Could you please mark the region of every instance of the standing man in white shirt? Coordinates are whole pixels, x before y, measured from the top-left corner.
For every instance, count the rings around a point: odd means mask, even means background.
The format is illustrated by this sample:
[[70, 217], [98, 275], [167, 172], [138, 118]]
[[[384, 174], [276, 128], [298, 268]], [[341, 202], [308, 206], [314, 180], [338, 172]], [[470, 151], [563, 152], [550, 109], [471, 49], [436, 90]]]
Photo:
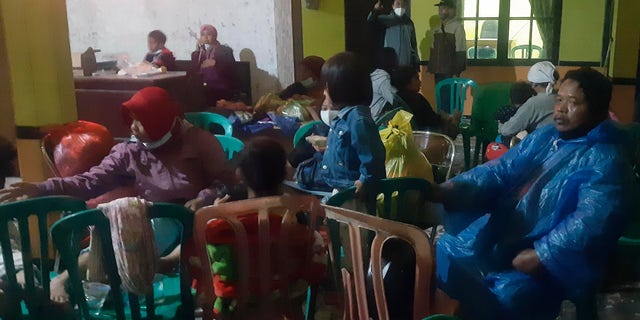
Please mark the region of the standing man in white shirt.
[[[441, 19], [441, 26], [434, 31], [434, 40], [431, 51], [428, 68], [430, 72], [434, 74], [436, 84], [445, 79], [460, 75], [460, 73], [466, 69], [466, 37], [462, 21], [456, 17], [456, 13], [457, 5], [456, 0], [442, 0], [437, 4], [434, 5], [439, 7], [439, 15]], [[441, 93], [441, 106], [439, 106], [444, 112], [451, 113], [449, 97], [449, 89], [447, 86]]]

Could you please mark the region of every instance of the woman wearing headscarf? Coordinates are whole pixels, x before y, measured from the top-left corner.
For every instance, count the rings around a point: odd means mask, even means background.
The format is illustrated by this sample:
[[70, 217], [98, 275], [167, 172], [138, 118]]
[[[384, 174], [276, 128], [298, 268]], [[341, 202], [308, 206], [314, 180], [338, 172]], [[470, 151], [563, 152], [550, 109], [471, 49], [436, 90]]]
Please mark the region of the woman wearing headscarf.
[[532, 132], [536, 129], [553, 123], [553, 106], [556, 96], [553, 92], [553, 87], [559, 77], [555, 67], [550, 61], [542, 61], [533, 65], [526, 76], [532, 88], [536, 91], [536, 95], [530, 98], [519, 107], [515, 115], [506, 122], [499, 125], [498, 131], [502, 136], [511, 137], [522, 131]]
[[[140, 198], [153, 202], [163, 202], [180, 203], [194, 211], [204, 206], [213, 204], [216, 199], [225, 197], [228, 192], [227, 188], [234, 180], [233, 172], [227, 167], [225, 155], [220, 144], [214, 135], [193, 126], [184, 121], [178, 106], [164, 89], [157, 87], [148, 87], [139, 91], [129, 100], [123, 103], [122, 110], [125, 121], [131, 127], [132, 141], [116, 144], [99, 165], [93, 167], [86, 172], [69, 177], [59, 178], [52, 178], [40, 183], [19, 183], [0, 191], [0, 203], [19, 199], [51, 195], [68, 195], [87, 200], [98, 196], [119, 187], [132, 187]], [[158, 223], [154, 225], [159, 252], [169, 252], [175, 244], [178, 234], [177, 229], [170, 224]], [[60, 283], [65, 282], [68, 275], [64, 274], [52, 281], [52, 299], [62, 302], [69, 299]], [[175, 250], [161, 259], [161, 266], [169, 266], [178, 262], [180, 250]]]
[[462, 319], [554, 319], [559, 312], [561, 302], [566, 299], [579, 302], [594, 296], [600, 280], [605, 274], [608, 261], [625, 226], [628, 213], [638, 212], [636, 199], [638, 193], [625, 144], [626, 136], [607, 116], [613, 85], [604, 75], [590, 68], [568, 71], [559, 89], [552, 118], [555, 125], [540, 128], [499, 158], [461, 174], [442, 184], [434, 186], [432, 201], [443, 203], [447, 213], [443, 216], [447, 233], [440, 238], [436, 246], [437, 278], [439, 287], [460, 303]]
[[297, 81], [287, 87], [278, 94], [281, 99], [286, 100], [295, 97], [295, 95], [312, 97], [314, 100], [313, 104], [318, 107], [321, 106], [324, 99], [324, 86], [320, 78], [321, 70], [325, 60], [318, 56], [307, 56], [299, 63], [296, 72]]
[[192, 68], [192, 72], [197, 76], [199, 81], [198, 85], [202, 86], [204, 90], [206, 102], [208, 106], [215, 106], [217, 101], [221, 99], [232, 99], [236, 85], [234, 73], [234, 66], [235, 60], [232, 49], [226, 45], [222, 45], [217, 39], [218, 35], [217, 29], [208, 23], [200, 27], [200, 37], [197, 43], [197, 49], [191, 54]]

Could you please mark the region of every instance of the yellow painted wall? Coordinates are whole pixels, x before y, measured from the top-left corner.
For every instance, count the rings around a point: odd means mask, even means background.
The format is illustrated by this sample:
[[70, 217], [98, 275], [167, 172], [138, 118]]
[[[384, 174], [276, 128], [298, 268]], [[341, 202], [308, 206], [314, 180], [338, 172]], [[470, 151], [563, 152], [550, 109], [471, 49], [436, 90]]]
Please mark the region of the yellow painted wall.
[[302, 16], [303, 48], [304, 56], [315, 55], [322, 57], [326, 59], [337, 53], [341, 52], [345, 50], [345, 43], [344, 0], [320, 0], [320, 6], [318, 10], [311, 10], [306, 8], [304, 0], [302, 0]]
[[640, 42], [640, 25], [638, 22], [638, 16], [640, 13], [640, 1], [636, 0], [616, 0], [614, 10], [614, 42], [611, 54], [610, 75], [617, 78], [635, 78], [638, 59], [638, 53]]
[[[14, 115], [12, 103], [11, 84], [8, 77], [6, 76], [10, 72], [7, 58], [4, 32], [4, 28], [0, 27], [0, 116], [0, 136], [11, 141], [14, 141], [16, 136], [14, 119]], [[0, 17], [2, 17], [2, 7], [0, 3]]]
[[416, 32], [419, 55], [421, 60], [429, 60], [430, 49], [433, 41], [433, 35], [431, 31], [438, 26], [440, 20], [438, 16], [438, 10], [434, 5], [438, 1], [431, 1], [415, 0], [411, 2], [411, 11], [412, 19], [414, 22]]
[[38, 126], [76, 120], [76, 107], [70, 53], [65, 0], [0, 0], [0, 25], [3, 29], [3, 44], [6, 49], [6, 59], [10, 73], [1, 75], [9, 78], [11, 99], [15, 118], [15, 124], [19, 126]]
[[602, 41], [604, 29], [605, 7], [605, 0], [564, 0], [562, 7], [562, 15], [559, 57], [561, 61], [577, 61], [600, 62], [602, 49]]

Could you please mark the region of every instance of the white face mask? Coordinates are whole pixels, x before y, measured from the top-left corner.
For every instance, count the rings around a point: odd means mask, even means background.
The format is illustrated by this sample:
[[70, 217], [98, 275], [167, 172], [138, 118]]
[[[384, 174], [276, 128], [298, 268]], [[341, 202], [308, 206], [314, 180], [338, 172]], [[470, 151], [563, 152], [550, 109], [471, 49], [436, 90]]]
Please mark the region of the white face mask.
[[180, 120], [176, 119], [173, 124], [170, 130], [163, 136], [159, 139], [155, 141], [151, 142], [141, 142], [134, 136], [133, 135], [131, 141], [137, 141], [141, 143], [146, 149], [152, 150], [158, 148], [162, 146], [171, 139], [172, 135], [172, 132], [176, 124], [176, 123]]
[[394, 10], [395, 14], [399, 16], [403, 16], [405, 14], [406, 10], [406, 9], [401, 7], [399, 8], [394, 8]]
[[320, 115], [323, 122], [329, 126], [331, 126], [332, 121], [338, 116], [339, 111], [337, 110], [321, 110]]
[[204, 44], [204, 48], [205, 50], [209, 50], [212, 46], [211, 44]]
[[165, 144], [172, 136], [172, 134], [170, 130], [169, 132], [162, 137], [160, 139], [153, 142], [142, 142], [142, 144], [145, 148], [150, 150], [158, 148]]
[[310, 88], [314, 86], [315, 84], [315, 82], [313, 78], [310, 77], [306, 79], [299, 82], [306, 88]]

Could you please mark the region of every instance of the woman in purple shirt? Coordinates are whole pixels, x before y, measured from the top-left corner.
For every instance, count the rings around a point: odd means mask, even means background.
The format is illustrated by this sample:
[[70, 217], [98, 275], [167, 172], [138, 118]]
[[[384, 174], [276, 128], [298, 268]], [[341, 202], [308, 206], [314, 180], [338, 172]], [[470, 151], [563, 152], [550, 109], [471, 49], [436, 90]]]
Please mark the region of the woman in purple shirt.
[[[120, 187], [132, 187], [141, 198], [151, 201], [162, 202], [184, 203], [186, 207], [194, 211], [203, 206], [210, 205], [218, 198], [222, 198], [228, 193], [227, 186], [233, 183], [233, 173], [226, 165], [226, 157], [218, 140], [211, 134], [192, 126], [183, 120], [178, 106], [164, 89], [156, 87], [148, 87], [139, 91], [128, 101], [123, 104], [123, 114], [131, 129], [134, 141], [117, 144], [99, 165], [91, 168], [88, 172], [65, 178], [52, 178], [40, 183], [20, 183], [0, 191], [0, 203], [26, 198], [50, 195], [68, 195], [84, 199], [90, 199]], [[64, 290], [63, 286], [54, 287], [65, 282], [68, 275], [63, 274], [52, 281], [52, 299], [56, 301], [66, 301], [69, 297], [56, 288]], [[156, 231], [156, 238], [160, 253], [165, 254], [174, 240], [169, 237], [158, 238], [166, 233]], [[179, 247], [169, 254], [161, 258], [161, 268], [168, 268], [179, 260]], [[159, 223], [153, 228], [166, 230], [169, 226]]]

